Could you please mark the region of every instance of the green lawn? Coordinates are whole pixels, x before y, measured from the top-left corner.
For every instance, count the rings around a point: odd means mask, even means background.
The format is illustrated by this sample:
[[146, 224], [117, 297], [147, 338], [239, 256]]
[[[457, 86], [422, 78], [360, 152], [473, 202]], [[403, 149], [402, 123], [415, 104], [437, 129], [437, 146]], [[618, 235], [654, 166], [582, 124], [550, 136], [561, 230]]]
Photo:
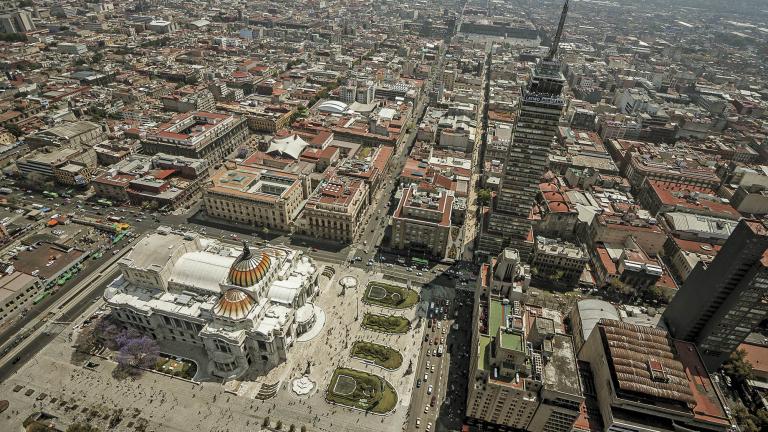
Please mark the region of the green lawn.
[[196, 373], [197, 369], [195, 363], [190, 361], [182, 361], [180, 362], [162, 355], [160, 355], [156, 361], [155, 366], [155, 370], [168, 374], [187, 379], [192, 379]]
[[351, 356], [375, 362], [374, 363], [379, 366], [388, 369], [398, 369], [402, 364], [403, 359], [401, 354], [396, 350], [386, 346], [364, 341], [358, 341], [353, 344], [351, 351]]
[[364, 303], [376, 305], [391, 308], [400, 309], [404, 309], [412, 307], [419, 301], [419, 296], [416, 291], [407, 288], [373, 281], [368, 284], [363, 300]]
[[368, 147], [366, 146], [360, 148], [357, 156], [361, 159], [363, 159], [369, 156], [372, 152], [372, 147]]
[[362, 323], [363, 327], [373, 330], [386, 333], [406, 333], [410, 328], [410, 324], [409, 320], [403, 317], [391, 315], [383, 315], [367, 313], [364, 316]]
[[[394, 388], [383, 378], [359, 370], [344, 368], [338, 368], [334, 372], [326, 394], [327, 400], [343, 405], [381, 414], [390, 412], [396, 405], [398, 398]], [[337, 388], [337, 383], [341, 375], [343, 380], [342, 388]], [[351, 390], [350, 384], [354, 380], [354, 390]], [[336, 390], [344, 390], [344, 394], [336, 393]]]

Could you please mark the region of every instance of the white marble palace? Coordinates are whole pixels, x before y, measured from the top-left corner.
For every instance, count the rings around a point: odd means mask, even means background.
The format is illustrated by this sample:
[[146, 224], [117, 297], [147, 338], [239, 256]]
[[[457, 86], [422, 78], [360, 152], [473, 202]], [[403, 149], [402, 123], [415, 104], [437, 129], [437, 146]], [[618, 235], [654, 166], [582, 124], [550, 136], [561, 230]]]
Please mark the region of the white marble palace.
[[115, 317], [125, 324], [135, 327], [159, 340], [175, 341], [204, 347], [209, 360], [207, 368], [212, 375], [225, 379], [235, 379], [250, 371], [265, 371], [286, 360], [289, 348], [298, 336], [312, 327], [315, 321], [315, 309], [310, 301], [318, 292], [318, 270], [310, 257], [288, 247], [274, 246], [252, 249], [247, 246], [236, 247], [192, 233], [181, 233], [162, 227], [140, 240], [128, 254], [117, 262], [122, 274], [109, 285], [104, 296]]

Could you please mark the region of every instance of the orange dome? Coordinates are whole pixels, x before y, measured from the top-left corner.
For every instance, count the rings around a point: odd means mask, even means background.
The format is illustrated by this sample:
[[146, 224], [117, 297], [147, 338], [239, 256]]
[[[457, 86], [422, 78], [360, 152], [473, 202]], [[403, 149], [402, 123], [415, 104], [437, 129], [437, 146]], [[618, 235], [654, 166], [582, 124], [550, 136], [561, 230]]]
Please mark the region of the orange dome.
[[228, 289], [217, 302], [213, 310], [216, 315], [223, 316], [235, 320], [241, 319], [245, 318], [255, 304], [255, 300], [248, 294], [238, 289]]
[[269, 256], [263, 253], [258, 257], [252, 255], [248, 246], [244, 244], [243, 252], [235, 261], [230, 268], [228, 276], [228, 283], [242, 287], [249, 287], [258, 283], [267, 273], [271, 264], [271, 260]]

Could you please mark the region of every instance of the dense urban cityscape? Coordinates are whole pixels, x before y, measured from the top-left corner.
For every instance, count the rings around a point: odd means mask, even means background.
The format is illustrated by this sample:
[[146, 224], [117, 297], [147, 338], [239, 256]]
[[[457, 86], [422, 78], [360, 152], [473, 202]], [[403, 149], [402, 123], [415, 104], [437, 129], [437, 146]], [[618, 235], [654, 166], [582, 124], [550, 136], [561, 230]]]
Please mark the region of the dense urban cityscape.
[[6, 0], [0, 3], [0, 410], [0, 431], [125, 432], [171, 431], [344, 432], [445, 431], [566, 432], [768, 432], [768, 4], [757, 0], [439, 0], [395, 1], [301, 0]]

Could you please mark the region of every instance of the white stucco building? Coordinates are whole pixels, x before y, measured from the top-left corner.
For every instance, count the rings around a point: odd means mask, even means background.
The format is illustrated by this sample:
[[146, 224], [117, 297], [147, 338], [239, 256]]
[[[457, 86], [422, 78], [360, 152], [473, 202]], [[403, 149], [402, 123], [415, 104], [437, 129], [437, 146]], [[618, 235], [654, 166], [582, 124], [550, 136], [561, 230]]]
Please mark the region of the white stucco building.
[[286, 360], [289, 350], [297, 336], [311, 328], [315, 320], [314, 307], [310, 301], [318, 292], [318, 270], [309, 256], [286, 247], [274, 246], [252, 249], [247, 246], [235, 247], [210, 238], [161, 228], [141, 239], [128, 254], [118, 262], [122, 274], [110, 284], [104, 296], [115, 317], [125, 324], [135, 327], [159, 340], [169, 340], [203, 347], [208, 356], [207, 370], [213, 375], [225, 379], [235, 379], [250, 371], [266, 371]]

